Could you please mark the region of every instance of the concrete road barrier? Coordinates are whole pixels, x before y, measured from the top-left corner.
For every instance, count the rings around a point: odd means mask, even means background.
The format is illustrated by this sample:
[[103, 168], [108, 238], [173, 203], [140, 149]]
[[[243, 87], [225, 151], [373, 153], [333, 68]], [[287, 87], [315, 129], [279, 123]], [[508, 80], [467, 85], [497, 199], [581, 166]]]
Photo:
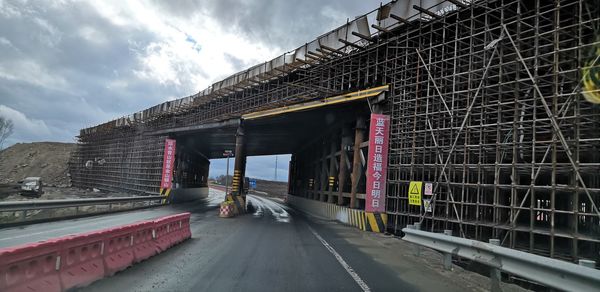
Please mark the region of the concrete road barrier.
[[289, 204], [304, 212], [321, 217], [336, 220], [340, 222], [357, 228], [364, 231], [369, 231], [381, 233], [385, 232], [387, 221], [387, 214], [380, 214], [368, 213], [363, 210], [349, 208], [329, 203], [288, 195], [285, 200]]

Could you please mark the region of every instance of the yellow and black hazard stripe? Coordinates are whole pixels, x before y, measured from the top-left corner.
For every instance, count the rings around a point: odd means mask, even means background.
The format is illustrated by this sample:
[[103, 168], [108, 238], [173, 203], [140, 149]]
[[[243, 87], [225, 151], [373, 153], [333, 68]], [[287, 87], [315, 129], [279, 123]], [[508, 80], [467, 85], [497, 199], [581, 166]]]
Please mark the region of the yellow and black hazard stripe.
[[348, 217], [349, 219], [349, 224], [358, 228], [361, 230], [365, 231], [364, 224], [364, 211], [360, 210], [346, 208]]
[[162, 200], [162, 204], [164, 204], [168, 202], [170, 202], [170, 196], [171, 188], [160, 188], [160, 195], [166, 197]]
[[334, 176], [330, 176], [328, 177], [329, 181], [328, 186], [329, 184], [329, 190], [332, 190], [333, 186], [334, 188], [335, 182], [335, 178]]
[[234, 194], [238, 194], [240, 189], [241, 183], [241, 171], [239, 170], [234, 170], [234, 173], [232, 183], [232, 193]]
[[383, 213], [373, 213], [365, 212], [366, 223], [365, 226], [365, 230], [379, 233], [383, 233], [386, 231], [387, 219], [387, 214]]
[[233, 204], [234, 208], [234, 212], [237, 214], [245, 213], [246, 209], [246, 206], [244, 197], [230, 194], [229, 193], [226, 197], [226, 201], [229, 201], [235, 203]]

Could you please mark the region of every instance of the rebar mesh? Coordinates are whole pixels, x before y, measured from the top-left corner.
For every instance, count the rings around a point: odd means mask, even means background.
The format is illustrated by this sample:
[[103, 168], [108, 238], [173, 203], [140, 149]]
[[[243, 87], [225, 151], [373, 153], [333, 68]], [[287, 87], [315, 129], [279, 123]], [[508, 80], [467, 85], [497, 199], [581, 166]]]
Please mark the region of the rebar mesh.
[[[305, 60], [306, 65], [283, 69], [286, 73], [222, 93], [180, 111], [153, 117], [139, 124], [123, 127], [110, 123], [81, 132], [79, 149], [74, 156], [71, 172], [75, 186], [121, 188], [149, 191], [159, 187], [163, 137], [146, 136], [154, 130], [175, 128], [240, 117], [242, 114], [387, 84], [391, 85], [384, 111], [392, 116], [389, 158], [388, 197], [389, 231], [397, 233], [408, 224], [419, 221], [429, 230], [453, 229], [462, 236], [481, 240], [500, 238], [503, 245], [555, 257], [570, 259], [587, 258], [597, 259], [600, 251], [600, 217], [593, 205], [600, 207], [600, 107], [583, 99], [581, 82], [588, 66], [595, 70], [599, 68], [598, 52], [600, 45], [600, 5], [594, 0], [483, 0], [444, 14], [422, 13], [389, 31], [378, 33], [351, 50], [323, 51], [321, 56]], [[408, 205], [407, 188], [410, 180], [434, 182], [433, 211], [427, 214], [420, 207]], [[81, 164], [95, 157], [105, 152], [114, 164], [108, 172], [101, 172], [98, 168], [84, 169]], [[131, 164], [124, 153], [142, 153]], [[325, 185], [326, 178], [320, 178], [316, 184]], [[130, 179], [118, 178], [125, 173]], [[136, 173], [137, 164], [143, 169]]]

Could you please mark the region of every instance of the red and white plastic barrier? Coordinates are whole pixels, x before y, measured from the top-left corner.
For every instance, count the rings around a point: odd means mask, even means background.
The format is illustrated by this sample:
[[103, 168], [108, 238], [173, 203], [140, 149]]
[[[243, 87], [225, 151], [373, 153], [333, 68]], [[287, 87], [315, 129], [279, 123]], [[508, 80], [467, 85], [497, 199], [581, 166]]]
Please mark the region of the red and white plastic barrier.
[[0, 291], [6, 292], [37, 291], [63, 291], [76, 287], [82, 287], [102, 278], [113, 274], [163, 251], [170, 247], [191, 237], [189, 220], [191, 213], [183, 213], [148, 221], [144, 221], [118, 227], [75, 235], [71, 235], [41, 242], [0, 249]]
[[61, 291], [61, 285], [58, 272], [55, 267], [59, 254], [60, 247], [53, 241], [29, 244], [0, 250], [0, 291]]
[[133, 234], [136, 227], [135, 225], [126, 225], [128, 226], [118, 227], [113, 229], [106, 236], [104, 240], [104, 257], [105, 275], [112, 276], [117, 272], [123, 270], [132, 265], [134, 261], [133, 242]]
[[154, 221], [144, 221], [146, 222], [136, 223], [136, 227], [133, 233], [133, 248], [135, 263], [140, 262], [155, 255], [159, 252], [156, 247], [153, 236], [154, 230]]
[[59, 253], [60, 257], [55, 267], [59, 274], [61, 285], [64, 289], [85, 286], [97, 280], [102, 279], [105, 275], [105, 266], [103, 263], [103, 242], [105, 235], [110, 230], [87, 233], [55, 239], [60, 245]]

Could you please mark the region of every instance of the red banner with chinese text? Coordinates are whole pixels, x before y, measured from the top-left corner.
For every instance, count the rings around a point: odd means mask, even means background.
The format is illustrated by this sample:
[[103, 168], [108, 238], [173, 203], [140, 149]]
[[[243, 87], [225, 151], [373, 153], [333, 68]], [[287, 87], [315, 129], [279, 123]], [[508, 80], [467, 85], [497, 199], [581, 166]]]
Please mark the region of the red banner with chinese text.
[[166, 139], [165, 142], [162, 173], [161, 189], [170, 189], [172, 185], [172, 178], [174, 165], [174, 161], [176, 145], [176, 140], [172, 139]]
[[390, 118], [388, 115], [376, 114], [371, 114], [370, 125], [367, 170], [367, 181], [365, 201], [365, 208], [366, 212], [379, 213], [386, 213], [386, 185], [388, 158], [388, 146], [390, 122]]

